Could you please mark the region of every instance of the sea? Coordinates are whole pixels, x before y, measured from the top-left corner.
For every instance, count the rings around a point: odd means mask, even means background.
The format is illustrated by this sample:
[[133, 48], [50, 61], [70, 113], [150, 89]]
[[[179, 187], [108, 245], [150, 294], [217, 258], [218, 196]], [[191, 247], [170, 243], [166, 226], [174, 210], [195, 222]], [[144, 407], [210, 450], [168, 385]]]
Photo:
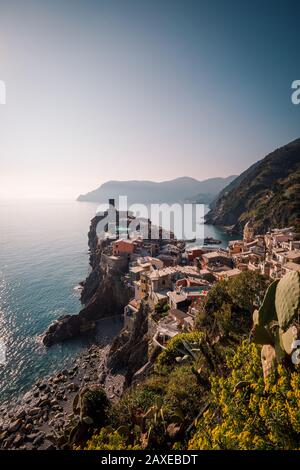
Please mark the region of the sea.
[[[28, 390], [37, 379], [51, 374], [68, 366], [83, 350], [96, 341], [100, 342], [107, 337], [118, 333], [121, 327], [121, 319], [107, 319], [100, 321], [95, 333], [48, 348], [44, 347], [41, 341], [41, 335], [54, 320], [65, 314], [77, 314], [81, 307], [79, 296], [79, 282], [85, 279], [89, 272], [88, 233], [90, 221], [96, 212], [97, 205], [93, 203], [72, 201], [13, 201], [1, 200], [0, 205], [0, 403], [15, 399]], [[230, 238], [228, 234], [213, 226], [205, 225], [205, 236], [216, 238], [222, 241], [221, 246], [226, 247]]]

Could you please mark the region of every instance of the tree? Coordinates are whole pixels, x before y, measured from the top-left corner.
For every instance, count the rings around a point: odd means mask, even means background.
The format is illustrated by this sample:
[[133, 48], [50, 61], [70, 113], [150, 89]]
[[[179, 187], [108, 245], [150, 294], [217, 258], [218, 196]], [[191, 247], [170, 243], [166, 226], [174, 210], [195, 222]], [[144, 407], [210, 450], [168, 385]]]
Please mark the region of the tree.
[[258, 273], [254, 271], [246, 271], [233, 278], [228, 282], [227, 289], [228, 295], [230, 296], [232, 303], [239, 307], [239, 308], [248, 312], [252, 314], [256, 306], [260, 305], [263, 299], [266, 290], [268, 285], [268, 281], [265, 277]]

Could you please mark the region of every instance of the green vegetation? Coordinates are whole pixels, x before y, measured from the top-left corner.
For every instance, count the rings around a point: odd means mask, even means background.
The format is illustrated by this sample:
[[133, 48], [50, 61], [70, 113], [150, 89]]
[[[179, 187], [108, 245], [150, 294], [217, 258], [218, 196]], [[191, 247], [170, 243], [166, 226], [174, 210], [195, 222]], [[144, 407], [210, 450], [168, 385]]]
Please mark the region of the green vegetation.
[[247, 170], [228, 186], [222, 192], [214, 203], [213, 208], [206, 218], [208, 222], [218, 225], [231, 226], [240, 233], [247, 220], [252, 219], [254, 228], [259, 232], [267, 231], [271, 226], [283, 227], [290, 226], [300, 227], [300, 207], [299, 203], [300, 179], [300, 138], [273, 152]]
[[158, 303], [155, 307], [155, 310], [153, 314], [152, 315], [153, 320], [154, 320], [157, 322], [168, 315], [169, 314], [169, 310], [170, 308], [168, 303], [162, 304]]
[[282, 449], [300, 449], [300, 375], [298, 371], [292, 372], [278, 365], [276, 381], [272, 375], [265, 386], [263, 379], [259, 350], [255, 345], [244, 342], [239, 347], [233, 358], [228, 360], [227, 364], [230, 371], [229, 376], [220, 378], [215, 376], [211, 377], [211, 402], [209, 410], [204, 414], [203, 418], [197, 422], [196, 431], [188, 443], [188, 449], [237, 449], [241, 450]]
[[117, 430], [112, 430], [114, 429], [110, 427], [100, 429], [99, 434], [95, 435], [88, 441], [87, 445], [86, 450], [137, 450], [141, 449], [137, 446], [131, 446], [128, 442], [128, 433], [126, 427], [124, 432], [121, 428]]
[[188, 334], [180, 334], [176, 336], [170, 340], [165, 351], [161, 353], [157, 360], [158, 366], [164, 367], [164, 366], [168, 367], [169, 366], [174, 367], [176, 364], [176, 362], [182, 362], [190, 359], [191, 361], [195, 360], [201, 351], [201, 348], [205, 340], [205, 335], [200, 332], [196, 332]]
[[65, 428], [65, 434], [60, 439], [60, 445], [65, 448], [71, 448], [87, 440], [95, 431], [95, 429], [99, 429], [107, 423], [110, 409], [110, 403], [104, 390], [99, 386], [93, 386], [90, 388], [86, 387], [74, 397], [73, 406], [74, 415], [78, 417], [71, 423], [70, 428]]
[[[264, 375], [261, 356], [263, 348], [254, 342], [258, 327], [265, 330], [268, 337], [274, 334], [274, 327], [289, 330], [299, 312], [299, 288], [295, 276], [289, 276], [268, 286], [267, 280], [258, 274], [246, 272], [231, 280], [217, 283], [209, 293], [207, 301], [199, 312], [195, 332], [179, 334], [169, 342], [166, 349], [159, 355], [149, 376], [142, 382], [127, 391], [118, 403], [107, 409], [105, 423], [80, 447], [88, 449], [236, 449], [300, 449], [300, 376], [297, 364], [275, 361], [272, 369]], [[282, 300], [288, 296], [288, 301]]]
[[205, 329], [211, 335], [218, 335], [225, 336], [232, 339], [236, 338], [239, 341], [243, 335], [248, 337], [252, 324], [252, 315], [254, 310], [261, 302], [264, 296], [268, 283], [267, 279], [256, 272], [247, 271], [242, 273], [238, 276], [227, 281], [221, 281], [215, 284], [209, 292], [206, 302], [197, 317], [196, 322], [197, 328], [201, 330]]
[[254, 329], [254, 342], [258, 344], [272, 346], [274, 350], [277, 361], [281, 362], [286, 359], [286, 355], [291, 355], [297, 348], [295, 341], [298, 337], [300, 328], [299, 323], [300, 291], [300, 273], [295, 271], [285, 275], [280, 281], [275, 281], [269, 286], [261, 306], [253, 315]]

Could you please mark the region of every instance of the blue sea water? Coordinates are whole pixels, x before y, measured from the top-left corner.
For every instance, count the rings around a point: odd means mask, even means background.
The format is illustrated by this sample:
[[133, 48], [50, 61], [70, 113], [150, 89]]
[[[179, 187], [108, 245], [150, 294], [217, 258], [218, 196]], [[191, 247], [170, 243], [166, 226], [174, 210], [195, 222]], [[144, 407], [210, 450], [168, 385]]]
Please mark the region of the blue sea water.
[[57, 201], [51, 202], [14, 202], [0, 201], [0, 338], [6, 346], [6, 363], [0, 366], [0, 401], [4, 401], [18, 395], [30, 387], [35, 380], [67, 365], [91, 339], [87, 338], [58, 345], [46, 350], [40, 342], [40, 336], [53, 320], [64, 314], [77, 313], [81, 307], [78, 293], [74, 289], [79, 282], [85, 278], [89, 270], [87, 236], [91, 218], [94, 216], [96, 208], [95, 204]]
[[[10, 400], [24, 392], [39, 378], [66, 367], [84, 347], [88, 346], [95, 338], [87, 337], [57, 345], [47, 349], [41, 344], [40, 337], [52, 321], [64, 314], [76, 314], [81, 308], [78, 293], [74, 289], [89, 273], [87, 235], [91, 218], [95, 215], [96, 205], [91, 203], [54, 201], [28, 202], [0, 201], [0, 340], [4, 342], [6, 349], [6, 363], [0, 366], [0, 402]], [[229, 237], [215, 227], [206, 226], [205, 235], [222, 239], [222, 245], [226, 247]], [[97, 334], [99, 340], [105, 333], [105, 328], [109, 327], [111, 333], [111, 325], [103, 324]], [[116, 333], [120, 327], [120, 323], [115, 325]]]

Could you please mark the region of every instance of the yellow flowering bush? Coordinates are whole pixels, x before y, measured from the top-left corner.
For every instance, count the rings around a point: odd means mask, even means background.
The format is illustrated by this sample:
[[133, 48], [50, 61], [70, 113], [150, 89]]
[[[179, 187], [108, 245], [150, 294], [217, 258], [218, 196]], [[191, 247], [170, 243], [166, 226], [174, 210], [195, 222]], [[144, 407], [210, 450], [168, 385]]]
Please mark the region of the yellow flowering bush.
[[212, 376], [211, 381], [211, 404], [209, 408], [196, 425], [196, 432], [191, 438], [188, 445], [189, 449], [236, 449], [240, 450], [269, 449], [300, 449], [300, 375], [298, 371], [290, 371], [282, 366], [278, 366], [275, 377], [271, 377], [265, 386], [263, 379], [260, 356], [260, 351], [256, 345], [243, 342], [238, 348], [235, 355], [228, 358], [227, 367], [230, 372], [227, 377], [220, 377]]
[[129, 445], [127, 441], [127, 437], [118, 431], [108, 427], [109, 428], [102, 428], [99, 433], [95, 435], [86, 443], [85, 450], [139, 450], [141, 447], [134, 445]]

